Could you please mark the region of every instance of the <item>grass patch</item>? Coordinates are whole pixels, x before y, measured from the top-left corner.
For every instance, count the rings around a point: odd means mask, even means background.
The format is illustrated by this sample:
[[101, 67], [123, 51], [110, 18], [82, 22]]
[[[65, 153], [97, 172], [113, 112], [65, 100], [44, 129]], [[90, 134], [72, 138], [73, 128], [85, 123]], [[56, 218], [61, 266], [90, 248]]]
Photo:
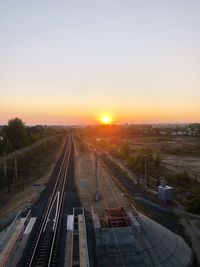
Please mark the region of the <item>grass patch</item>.
[[[15, 164], [14, 159], [7, 160], [7, 179], [5, 183], [1, 178], [0, 182], [0, 204], [1, 206], [10, 194], [14, 194], [23, 190], [29, 184], [33, 181], [43, 176], [47, 171], [49, 167], [52, 163], [52, 155], [54, 155], [63, 141], [65, 135], [60, 135], [48, 140], [46, 147], [43, 143], [37, 147], [33, 148], [32, 151], [27, 152], [21, 155], [17, 155], [17, 170], [18, 168], [17, 174], [18, 178], [15, 182]], [[3, 168], [1, 168], [0, 174], [2, 178], [3, 172]]]

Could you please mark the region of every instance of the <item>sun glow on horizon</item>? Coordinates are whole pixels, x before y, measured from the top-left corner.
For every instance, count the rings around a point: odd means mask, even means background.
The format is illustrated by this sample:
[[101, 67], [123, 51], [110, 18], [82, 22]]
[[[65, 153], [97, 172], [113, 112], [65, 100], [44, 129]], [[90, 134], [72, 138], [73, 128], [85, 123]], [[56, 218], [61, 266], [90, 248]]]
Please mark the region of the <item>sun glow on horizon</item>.
[[100, 118], [100, 122], [105, 125], [107, 125], [111, 124], [113, 120], [112, 119], [110, 115], [102, 115]]

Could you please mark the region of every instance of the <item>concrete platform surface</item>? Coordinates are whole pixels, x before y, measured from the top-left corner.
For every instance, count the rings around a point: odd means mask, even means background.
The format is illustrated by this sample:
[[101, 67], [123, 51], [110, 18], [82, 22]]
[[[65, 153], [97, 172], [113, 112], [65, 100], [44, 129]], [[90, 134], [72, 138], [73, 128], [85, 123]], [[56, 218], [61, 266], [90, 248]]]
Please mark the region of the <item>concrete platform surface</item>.
[[8, 240], [0, 254], [0, 267], [2, 267], [6, 266], [7, 263], [10, 258], [10, 255], [16, 246], [17, 244], [17, 242], [20, 238], [24, 230], [24, 226], [26, 219], [27, 218], [21, 218], [16, 227], [13, 234], [11, 236]]

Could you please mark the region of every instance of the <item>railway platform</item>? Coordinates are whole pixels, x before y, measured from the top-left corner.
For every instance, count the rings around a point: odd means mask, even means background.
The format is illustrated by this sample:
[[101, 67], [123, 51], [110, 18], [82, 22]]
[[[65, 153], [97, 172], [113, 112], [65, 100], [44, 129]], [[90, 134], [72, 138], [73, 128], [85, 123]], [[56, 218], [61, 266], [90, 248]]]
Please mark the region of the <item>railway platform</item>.
[[89, 267], [89, 256], [87, 240], [86, 222], [85, 217], [84, 208], [80, 207], [81, 208], [73, 208], [73, 215], [68, 215], [67, 232], [66, 244], [66, 248], [65, 267], [77, 266], [84, 267]]

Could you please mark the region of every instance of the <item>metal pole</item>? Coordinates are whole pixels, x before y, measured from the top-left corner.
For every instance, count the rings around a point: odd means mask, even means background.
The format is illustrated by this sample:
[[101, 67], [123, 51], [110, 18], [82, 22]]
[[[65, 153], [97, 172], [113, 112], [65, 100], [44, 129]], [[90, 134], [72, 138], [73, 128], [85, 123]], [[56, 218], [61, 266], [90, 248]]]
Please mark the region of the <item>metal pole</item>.
[[47, 149], [47, 145], [46, 134], [46, 125], [45, 127], [45, 149]]
[[3, 170], [3, 182], [5, 183], [7, 180], [7, 167], [6, 160], [4, 161]]
[[94, 156], [95, 154], [95, 200], [98, 201], [98, 172], [97, 165], [98, 167], [97, 160], [97, 153], [96, 150]]
[[147, 158], [145, 155], [144, 159], [145, 173], [145, 190], [147, 190], [148, 185], [148, 181], [147, 168]]
[[18, 179], [17, 165], [17, 151], [15, 154], [15, 181], [14, 179], [15, 183]]

